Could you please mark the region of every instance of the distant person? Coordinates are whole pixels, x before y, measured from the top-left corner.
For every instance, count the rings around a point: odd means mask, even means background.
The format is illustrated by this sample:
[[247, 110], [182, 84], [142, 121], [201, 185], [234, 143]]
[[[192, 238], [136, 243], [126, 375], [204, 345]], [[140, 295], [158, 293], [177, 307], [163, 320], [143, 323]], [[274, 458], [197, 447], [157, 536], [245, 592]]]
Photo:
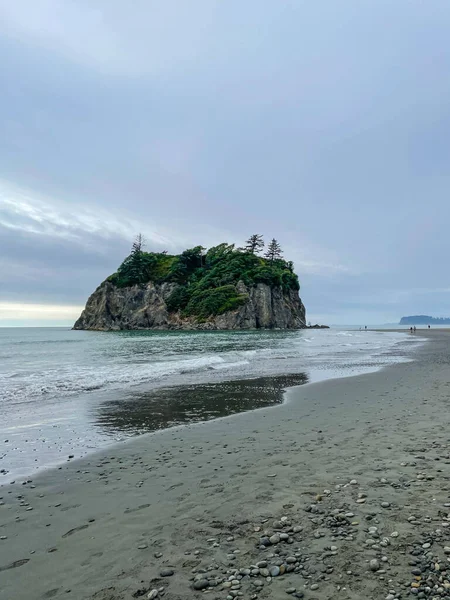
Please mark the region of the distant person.
[[365, 331], [367, 331], [367, 326], [365, 326]]
[[416, 326], [414, 326], [413, 328], [414, 334], [416, 331]]
[[410, 329], [410, 333], [413, 333], [413, 328], [411, 325]]
[[428, 329], [432, 328], [431, 327], [430, 323], [429, 325], [428, 323]]

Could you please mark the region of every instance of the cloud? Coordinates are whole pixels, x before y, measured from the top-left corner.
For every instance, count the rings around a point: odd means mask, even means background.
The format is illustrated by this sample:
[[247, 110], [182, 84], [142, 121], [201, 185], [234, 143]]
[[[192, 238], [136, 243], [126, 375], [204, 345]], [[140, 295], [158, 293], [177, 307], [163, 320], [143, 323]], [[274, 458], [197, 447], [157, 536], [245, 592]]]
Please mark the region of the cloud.
[[[0, 180], [0, 227], [20, 232], [66, 240], [78, 244], [85, 244], [91, 238], [106, 240], [119, 237], [129, 242], [142, 228], [142, 224], [135, 220], [116, 216], [102, 209], [89, 210], [83, 206], [65, 206], [60, 203], [56, 205], [40, 199], [36, 195], [17, 188], [5, 182]], [[171, 240], [147, 227], [144, 235], [154, 244], [158, 246], [171, 246]], [[100, 248], [97, 244], [93, 244], [93, 251]]]

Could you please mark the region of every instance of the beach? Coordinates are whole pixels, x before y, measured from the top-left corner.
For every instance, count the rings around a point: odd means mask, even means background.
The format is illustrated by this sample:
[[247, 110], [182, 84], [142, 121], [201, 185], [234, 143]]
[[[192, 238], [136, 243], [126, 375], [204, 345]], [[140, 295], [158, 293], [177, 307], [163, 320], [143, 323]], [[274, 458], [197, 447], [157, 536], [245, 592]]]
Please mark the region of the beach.
[[177, 599], [205, 596], [211, 598], [281, 598], [332, 599], [429, 597], [450, 598], [446, 574], [450, 549], [450, 502], [449, 379], [450, 331], [416, 332], [429, 340], [415, 352], [414, 361], [393, 365], [373, 373], [325, 381], [289, 389], [283, 404], [136, 437], [120, 445], [33, 476], [29, 482], [3, 485], [0, 489], [0, 599], [10, 600], [60, 598], [123, 600], [135, 597]]

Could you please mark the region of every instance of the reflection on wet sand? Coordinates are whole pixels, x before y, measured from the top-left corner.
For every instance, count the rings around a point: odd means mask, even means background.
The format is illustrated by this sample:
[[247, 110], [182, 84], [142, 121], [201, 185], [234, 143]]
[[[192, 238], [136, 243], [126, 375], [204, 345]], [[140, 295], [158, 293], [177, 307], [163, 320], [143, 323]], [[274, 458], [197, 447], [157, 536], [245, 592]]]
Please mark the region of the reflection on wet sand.
[[307, 383], [309, 378], [304, 372], [299, 374], [270, 377], [262, 377], [254, 379], [164, 388], [134, 395], [130, 398], [105, 402], [95, 408], [94, 423], [102, 429], [103, 433], [116, 434], [120, 431], [129, 435], [149, 432], [182, 424], [209, 420], [232, 414], [281, 403], [286, 388]]

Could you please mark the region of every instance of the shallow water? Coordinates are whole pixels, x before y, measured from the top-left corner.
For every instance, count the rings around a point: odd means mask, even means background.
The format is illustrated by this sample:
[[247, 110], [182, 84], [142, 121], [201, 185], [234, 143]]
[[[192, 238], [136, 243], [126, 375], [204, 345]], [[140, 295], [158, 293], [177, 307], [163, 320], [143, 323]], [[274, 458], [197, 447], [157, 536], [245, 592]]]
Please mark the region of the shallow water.
[[419, 342], [417, 338], [398, 333], [321, 330], [287, 331], [191, 332], [97, 332], [73, 331], [61, 328], [32, 328], [28, 329], [0, 329], [0, 471], [0, 481], [10, 481], [12, 477], [31, 474], [37, 469], [57, 464], [73, 454], [77, 457], [129, 436], [175, 425], [214, 418], [282, 402], [285, 387], [311, 381], [366, 372], [406, 359]]

